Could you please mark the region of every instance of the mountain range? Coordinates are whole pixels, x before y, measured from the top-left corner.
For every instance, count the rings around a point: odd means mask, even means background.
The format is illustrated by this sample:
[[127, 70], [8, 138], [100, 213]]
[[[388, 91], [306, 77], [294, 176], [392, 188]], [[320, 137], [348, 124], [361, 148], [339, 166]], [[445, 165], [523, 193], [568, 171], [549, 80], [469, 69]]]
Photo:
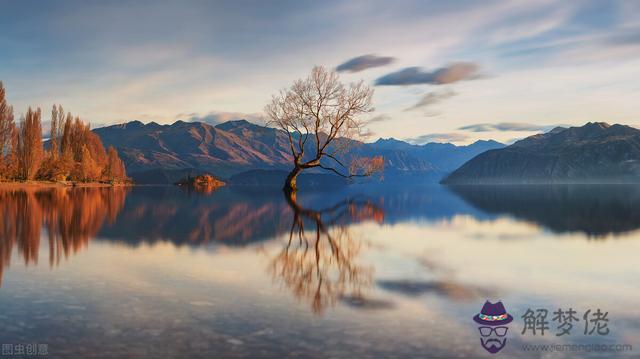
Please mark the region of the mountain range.
[[611, 125], [601, 122], [591, 122], [581, 127], [557, 127], [549, 132], [528, 137], [504, 148], [490, 150], [478, 155], [453, 172], [441, 182], [447, 184], [497, 184], [576, 183], [640, 183], [640, 130], [620, 124]]
[[[291, 168], [291, 159], [287, 134], [280, 130], [251, 123], [245, 120], [225, 122], [214, 126], [206, 123], [178, 121], [172, 124], [162, 125], [153, 122], [146, 124], [136, 121], [94, 129], [106, 146], [112, 145], [117, 149], [126, 166], [127, 174], [139, 183], [170, 183], [188, 174], [208, 172], [222, 178], [234, 178], [242, 182], [241, 173], [250, 173], [252, 179], [244, 182], [251, 182], [256, 176], [255, 170], [269, 170], [272, 178], [274, 171], [284, 172]], [[352, 152], [359, 156], [383, 156], [385, 160], [385, 177], [412, 175], [437, 182], [444, 176], [478, 154], [491, 149], [502, 148], [503, 144], [493, 141], [478, 141], [468, 146], [457, 146], [452, 144], [430, 143], [423, 145], [416, 145], [390, 138], [368, 143], [355, 141]]]

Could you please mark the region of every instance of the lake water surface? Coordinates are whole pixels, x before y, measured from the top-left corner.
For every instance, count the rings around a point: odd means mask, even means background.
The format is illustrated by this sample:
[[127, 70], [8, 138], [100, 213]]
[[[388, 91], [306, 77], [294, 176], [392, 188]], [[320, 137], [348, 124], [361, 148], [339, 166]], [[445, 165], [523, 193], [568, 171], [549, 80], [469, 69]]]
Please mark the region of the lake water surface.
[[[359, 357], [489, 357], [479, 342], [478, 325], [472, 320], [486, 300], [501, 300], [514, 319], [509, 328], [507, 344], [500, 354], [510, 357], [640, 356], [640, 188], [632, 186], [468, 187], [363, 185], [328, 191], [301, 191], [294, 201], [275, 189], [226, 187], [207, 193], [177, 187], [0, 189], [0, 344], [13, 346], [44, 343], [51, 357]], [[525, 352], [525, 344], [633, 345], [632, 352]], [[526, 309], [548, 309], [546, 335], [524, 330]], [[607, 334], [585, 334], [584, 312], [608, 311]], [[559, 336], [553, 311], [572, 308], [578, 312], [570, 334]]]

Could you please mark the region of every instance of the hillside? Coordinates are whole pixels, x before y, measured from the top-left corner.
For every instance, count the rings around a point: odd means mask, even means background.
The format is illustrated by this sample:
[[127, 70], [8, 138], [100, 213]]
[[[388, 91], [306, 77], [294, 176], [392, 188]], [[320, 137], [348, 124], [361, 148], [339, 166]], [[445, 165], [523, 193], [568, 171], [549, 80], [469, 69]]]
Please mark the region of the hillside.
[[[127, 172], [131, 177], [144, 183], [165, 183], [184, 173], [196, 173], [209, 172], [225, 179], [247, 171], [258, 170], [272, 170], [287, 171], [291, 165], [288, 140], [285, 133], [273, 128], [257, 125], [244, 120], [226, 122], [215, 126], [204, 123], [178, 121], [169, 125], [162, 125], [152, 122], [147, 124], [137, 121], [95, 129], [105, 145], [112, 145], [117, 149], [126, 166]], [[450, 144], [438, 144], [414, 145], [394, 139], [381, 140], [373, 143], [354, 142], [352, 154], [358, 156], [383, 156], [385, 160], [385, 176], [397, 176], [411, 174], [437, 181], [444, 175], [474, 156], [488, 149], [504, 147], [495, 141], [480, 141], [468, 146], [457, 146]], [[307, 153], [313, 152], [314, 148], [308, 148]]]
[[216, 127], [203, 123], [178, 121], [171, 125], [161, 125], [154, 123], [144, 124], [138, 121], [100, 128], [94, 130], [104, 142], [117, 148], [130, 174], [156, 169], [197, 169], [212, 172], [222, 177], [254, 168], [284, 168], [289, 164], [286, 140], [283, 133], [270, 128], [253, 125], [246, 121], [238, 121], [228, 122]]
[[507, 184], [530, 183], [635, 183], [640, 182], [640, 130], [624, 125], [611, 125], [604, 123], [589, 123], [581, 127], [557, 128], [547, 133], [531, 136], [502, 149], [489, 150], [473, 158], [443, 180], [444, 184]]
[[387, 139], [380, 139], [371, 145], [375, 148], [382, 149], [400, 151], [417, 158], [419, 158], [429, 163], [435, 168], [441, 172], [446, 173], [453, 171], [470, 159], [479, 154], [488, 150], [502, 148], [506, 145], [492, 140], [480, 140], [465, 146], [459, 146], [449, 143], [429, 143], [422, 145], [413, 145], [406, 142], [391, 138]]

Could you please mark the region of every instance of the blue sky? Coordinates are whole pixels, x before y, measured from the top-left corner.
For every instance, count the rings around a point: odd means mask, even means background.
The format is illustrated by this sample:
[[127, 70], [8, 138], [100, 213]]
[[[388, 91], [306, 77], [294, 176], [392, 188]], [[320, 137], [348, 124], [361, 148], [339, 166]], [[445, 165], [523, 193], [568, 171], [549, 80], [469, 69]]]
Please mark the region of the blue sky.
[[8, 90], [8, 97], [19, 115], [30, 105], [42, 107], [47, 113], [53, 103], [60, 103], [67, 109], [96, 125], [136, 120], [171, 123], [178, 119], [202, 119], [214, 122], [243, 116], [259, 122], [262, 109], [275, 91], [306, 75], [315, 64], [340, 69], [343, 81], [365, 80], [375, 86], [375, 111], [370, 127], [375, 137], [391, 137], [419, 142], [449, 140], [465, 144], [480, 139], [514, 140], [559, 125], [580, 125], [590, 121], [616, 122], [640, 127], [640, 2], [634, 1], [347, 1], [70, 1], [0, 0], [0, 79]]

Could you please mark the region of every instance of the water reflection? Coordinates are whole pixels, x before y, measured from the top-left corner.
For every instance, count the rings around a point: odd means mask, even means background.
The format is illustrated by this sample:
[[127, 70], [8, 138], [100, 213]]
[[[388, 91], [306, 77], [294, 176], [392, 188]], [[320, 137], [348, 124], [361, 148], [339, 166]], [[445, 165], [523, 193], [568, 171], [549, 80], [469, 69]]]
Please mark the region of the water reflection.
[[[202, 245], [214, 243], [236, 246], [279, 237], [288, 233], [292, 240], [272, 265], [274, 271], [281, 273], [282, 283], [289, 287], [299, 286], [295, 293], [313, 293], [317, 298], [315, 307], [319, 310], [325, 306], [317, 283], [309, 283], [307, 288], [300, 287], [300, 280], [317, 278], [324, 270], [319, 266], [325, 262], [355, 281], [362, 275], [359, 267], [352, 267], [350, 256], [360, 251], [359, 241], [352, 240], [349, 225], [365, 221], [388, 224], [416, 221], [451, 221], [460, 216], [468, 216], [483, 221], [506, 216], [536, 224], [558, 233], [575, 232], [594, 237], [626, 233], [640, 228], [640, 188], [631, 186], [464, 186], [447, 188], [439, 186], [358, 186], [337, 191], [304, 194], [303, 200], [284, 198], [280, 191], [222, 188], [205, 194], [173, 187], [97, 188], [0, 188], [0, 274], [10, 264], [12, 250], [17, 249], [25, 264], [37, 263], [41, 237], [47, 239], [50, 266], [81, 249], [93, 238], [121, 242], [134, 246], [144, 243], [169, 242], [179, 245]], [[345, 283], [332, 283], [322, 280], [327, 292], [343, 292], [329, 286], [343, 287]], [[316, 276], [309, 278], [310, 268], [298, 268], [293, 265], [315, 265]], [[307, 263], [308, 257], [319, 261]], [[328, 302], [336, 302], [337, 294]]]
[[535, 223], [558, 233], [580, 232], [592, 237], [603, 237], [610, 234], [620, 234], [636, 230], [640, 227], [640, 188], [632, 185], [616, 185], [604, 186], [584, 185], [560, 186], [454, 186], [449, 189], [469, 203], [487, 214], [512, 216], [518, 219]]
[[60, 260], [86, 247], [89, 241], [94, 238], [105, 222], [114, 223], [118, 214], [123, 207], [128, 189], [119, 187], [115, 188], [33, 188], [0, 189], [0, 237], [0, 284], [2, 283], [3, 271], [10, 263], [12, 253], [15, 247], [26, 265], [38, 263], [42, 232], [45, 231], [49, 250], [49, 262], [51, 266], [59, 264]]
[[420, 281], [410, 280], [386, 280], [378, 281], [377, 285], [383, 289], [392, 292], [404, 295], [410, 297], [417, 297], [426, 294], [432, 293], [454, 301], [465, 301], [478, 300], [484, 298], [493, 298], [494, 292], [485, 288], [480, 286], [476, 286], [445, 279], [445, 280]]
[[[251, 188], [220, 188], [211, 193], [205, 194], [173, 187], [140, 187], [133, 190], [116, 222], [104, 226], [99, 233], [99, 238], [121, 241], [130, 245], [168, 241], [178, 245], [203, 245], [215, 243], [233, 246], [241, 246], [273, 238], [287, 233], [295, 216], [295, 208], [284, 197], [280, 190], [263, 190]], [[355, 223], [363, 220], [374, 219], [380, 223], [386, 219], [381, 210], [370, 214], [371, 208], [364, 206], [354, 206], [354, 198], [367, 198], [372, 196], [349, 193], [321, 193], [305, 194], [301, 205], [311, 208], [327, 208], [346, 201], [351, 201], [349, 206], [341, 206], [340, 211], [334, 210], [331, 225]], [[384, 200], [381, 196], [375, 200]]]
[[236, 192], [223, 188], [207, 194], [170, 187], [141, 187], [134, 189], [116, 223], [105, 225], [99, 233], [100, 238], [120, 241], [132, 245], [168, 241], [180, 245], [202, 245], [212, 243], [223, 243], [229, 245], [241, 245], [270, 238], [285, 231], [290, 223], [291, 211], [279, 192]]
[[285, 194], [285, 198], [293, 213], [293, 218], [286, 244], [280, 253], [270, 260], [269, 272], [277, 283], [281, 283], [293, 293], [297, 299], [309, 301], [313, 312], [320, 314], [329, 306], [333, 306], [338, 299], [346, 295], [352, 298], [363, 298], [362, 290], [372, 284], [372, 267], [359, 264], [357, 260], [363, 245], [363, 240], [354, 237], [347, 224], [369, 220], [374, 220], [380, 223], [384, 220], [384, 212], [370, 200], [347, 199], [322, 209], [306, 208], [299, 204], [295, 194]]
[[[610, 310], [612, 334], [602, 340], [625, 342], [640, 337], [636, 254], [640, 249], [637, 233], [625, 233], [637, 228], [637, 191], [628, 186], [599, 191], [575, 189], [518, 189], [481, 187], [449, 190], [439, 186], [358, 186], [323, 192], [302, 192], [299, 198], [287, 198], [279, 190], [224, 188], [205, 194], [169, 186], [104, 189], [4, 189], [0, 191], [0, 266], [5, 276], [0, 297], [0, 320], [11, 324], [0, 329], [0, 337], [12, 343], [49, 342], [52, 355], [61, 356], [158, 356], [248, 357], [258, 352], [270, 357], [296, 356], [315, 357], [413, 357], [429, 353], [442, 358], [457, 354], [473, 357], [481, 355], [476, 329], [468, 322], [487, 298], [503, 299], [513, 313], [523, 313], [531, 306], [554, 308], [569, 306]], [[31, 265], [48, 254], [51, 266], [76, 253], [52, 272], [46, 264], [21, 270], [21, 262]], [[584, 238], [599, 233], [616, 233], [630, 241], [588, 241]], [[520, 357], [515, 340], [537, 343], [539, 338], [515, 336], [508, 356]]]

